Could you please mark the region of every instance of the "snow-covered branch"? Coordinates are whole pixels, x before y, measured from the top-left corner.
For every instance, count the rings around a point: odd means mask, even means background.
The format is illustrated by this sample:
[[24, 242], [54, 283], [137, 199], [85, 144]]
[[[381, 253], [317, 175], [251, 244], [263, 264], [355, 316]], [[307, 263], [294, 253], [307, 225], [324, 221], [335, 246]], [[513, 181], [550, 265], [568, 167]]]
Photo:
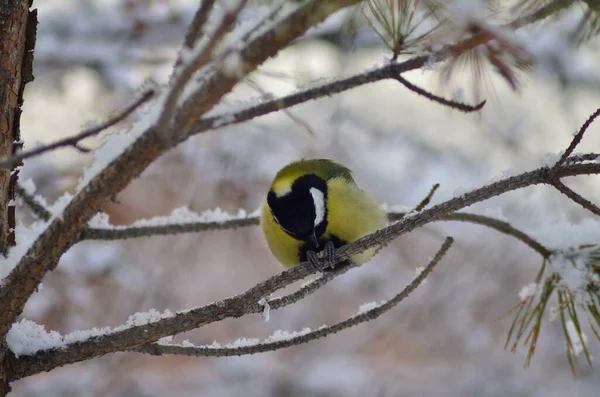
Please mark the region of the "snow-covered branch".
[[389, 300], [364, 310], [359, 310], [359, 313], [343, 321], [331, 326], [323, 326], [314, 331], [307, 328], [299, 332], [292, 333], [286, 332], [280, 332], [264, 341], [251, 344], [243, 344], [239, 346], [231, 346], [221, 347], [217, 344], [206, 346], [195, 346], [164, 344], [158, 343], [140, 346], [130, 350], [155, 355], [171, 354], [191, 356], [226, 356], [245, 355], [276, 350], [305, 343], [328, 336], [359, 324], [373, 320], [390, 310], [403, 300], [420, 285], [449, 250], [454, 241], [452, 237], [447, 237], [442, 246], [428, 264], [402, 291]]

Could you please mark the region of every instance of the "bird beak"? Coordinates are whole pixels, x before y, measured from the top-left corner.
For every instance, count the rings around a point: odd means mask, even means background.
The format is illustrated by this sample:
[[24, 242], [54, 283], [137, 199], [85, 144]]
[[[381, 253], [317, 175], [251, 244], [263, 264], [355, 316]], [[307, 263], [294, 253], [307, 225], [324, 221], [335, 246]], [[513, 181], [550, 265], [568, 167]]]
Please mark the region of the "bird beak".
[[312, 234], [309, 235], [309, 241], [313, 246], [315, 248], [319, 248], [319, 244], [317, 239], [315, 230], [313, 230]]

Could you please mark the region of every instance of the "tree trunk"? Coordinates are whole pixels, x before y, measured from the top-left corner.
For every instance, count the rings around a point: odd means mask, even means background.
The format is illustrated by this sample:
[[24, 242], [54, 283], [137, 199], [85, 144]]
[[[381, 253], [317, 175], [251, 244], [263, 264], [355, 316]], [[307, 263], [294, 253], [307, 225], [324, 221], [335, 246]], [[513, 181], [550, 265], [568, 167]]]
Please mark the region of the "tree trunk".
[[[23, 91], [26, 83], [33, 80], [32, 68], [33, 52], [37, 22], [37, 15], [36, 10], [30, 11], [29, 9], [33, 0], [0, 0], [0, 157], [14, 155], [22, 146], [19, 127], [20, 123], [21, 107], [23, 103]], [[15, 244], [15, 187], [17, 180], [20, 163], [11, 169], [0, 169], [0, 254], [6, 256], [10, 247]], [[5, 335], [0, 335], [0, 396], [6, 396], [11, 389], [7, 380], [10, 369], [8, 358], [9, 354], [5, 341]]]

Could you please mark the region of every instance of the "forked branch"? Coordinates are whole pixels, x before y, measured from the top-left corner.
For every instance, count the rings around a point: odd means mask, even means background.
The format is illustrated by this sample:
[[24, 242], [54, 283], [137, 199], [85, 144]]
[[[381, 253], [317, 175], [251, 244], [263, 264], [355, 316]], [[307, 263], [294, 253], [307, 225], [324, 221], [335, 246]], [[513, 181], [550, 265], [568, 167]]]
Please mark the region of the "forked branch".
[[155, 355], [171, 354], [191, 356], [233, 356], [254, 354], [268, 351], [272, 351], [313, 341], [341, 331], [359, 324], [373, 320], [377, 318], [394, 307], [403, 300], [420, 285], [449, 250], [454, 240], [448, 236], [434, 257], [429, 263], [403, 290], [388, 301], [376, 307], [349, 318], [332, 326], [321, 327], [317, 330], [284, 340], [257, 344], [248, 346], [232, 348], [188, 347], [173, 345], [155, 344], [143, 345], [130, 350]]

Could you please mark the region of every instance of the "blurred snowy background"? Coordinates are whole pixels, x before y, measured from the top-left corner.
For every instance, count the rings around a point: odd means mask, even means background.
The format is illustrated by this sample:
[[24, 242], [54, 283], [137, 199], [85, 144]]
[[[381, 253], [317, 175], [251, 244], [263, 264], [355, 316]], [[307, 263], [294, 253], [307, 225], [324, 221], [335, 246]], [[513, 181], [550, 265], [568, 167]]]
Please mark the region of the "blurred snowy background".
[[[362, 303], [389, 299], [414, 277], [416, 267], [425, 265], [449, 233], [457, 242], [426, 283], [398, 307], [377, 320], [307, 345], [246, 357], [220, 358], [152, 357], [133, 353], [112, 355], [15, 382], [13, 396], [331, 396], [597, 396], [600, 379], [581, 359], [576, 381], [570, 375], [560, 323], [546, 321], [531, 367], [524, 370], [525, 347], [514, 353], [502, 349], [512, 318], [501, 316], [519, 301], [518, 291], [534, 277], [542, 260], [521, 242], [478, 226], [449, 223], [432, 225], [397, 240], [369, 264], [348, 273], [300, 303], [273, 313], [266, 324], [259, 315], [221, 322], [181, 336], [197, 344], [228, 343], [242, 337], [264, 338], [280, 328], [289, 331], [335, 323], [355, 313]], [[573, 133], [600, 104], [599, 41], [592, 41], [576, 51], [559, 41], [560, 28], [569, 28], [569, 18], [555, 30], [523, 32], [523, 41], [550, 59], [570, 59], [560, 76], [544, 65], [522, 79], [521, 94], [516, 94], [490, 72], [491, 90], [483, 91], [488, 103], [480, 113], [467, 115], [430, 102], [393, 81], [384, 81], [294, 108], [290, 111], [316, 132], [313, 137], [302, 124], [281, 113], [195, 137], [154, 164], [105, 208], [113, 224], [122, 225], [187, 206], [197, 212], [218, 207], [231, 212], [256, 210], [278, 168], [301, 157], [328, 157], [350, 166], [359, 184], [383, 203], [415, 206], [436, 182], [442, 184], [433, 201], [438, 202], [502, 176], [535, 167], [567, 146]], [[27, 86], [22, 125], [25, 149], [76, 133], [88, 122], [100, 120], [130, 102], [144, 80], [166, 81], [197, 2], [190, 0], [36, 0], [39, 22], [34, 69], [35, 81]], [[61, 333], [97, 326], [122, 324], [136, 311], [192, 308], [236, 294], [282, 270], [270, 254], [257, 226], [243, 229], [102, 243], [84, 242], [71, 249], [27, 305], [24, 316]], [[225, 98], [232, 103], [269, 92], [281, 96], [313, 81], [358, 73], [383, 62], [387, 52], [367, 29], [351, 44], [334, 40], [340, 23], [332, 22], [318, 34], [302, 40], [264, 65], [252, 80]], [[599, 222], [551, 188], [540, 186], [522, 190], [478, 205], [468, 210], [504, 218], [551, 248], [598, 242]], [[73, 187], [91, 158], [72, 149], [63, 149], [26, 162], [20, 181], [31, 179], [49, 202]], [[411, 82], [447, 96], [470, 98], [471, 82], [442, 87], [435, 69], [405, 74]], [[590, 199], [600, 201], [597, 177], [572, 180], [568, 184]], [[591, 127], [577, 151], [600, 151], [600, 123]], [[599, 343], [590, 335], [592, 356], [600, 356]], [[83, 142], [95, 148], [102, 139]]]

